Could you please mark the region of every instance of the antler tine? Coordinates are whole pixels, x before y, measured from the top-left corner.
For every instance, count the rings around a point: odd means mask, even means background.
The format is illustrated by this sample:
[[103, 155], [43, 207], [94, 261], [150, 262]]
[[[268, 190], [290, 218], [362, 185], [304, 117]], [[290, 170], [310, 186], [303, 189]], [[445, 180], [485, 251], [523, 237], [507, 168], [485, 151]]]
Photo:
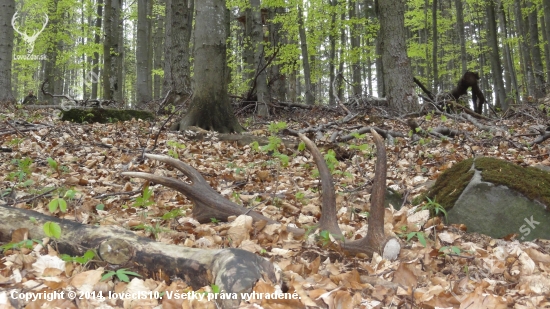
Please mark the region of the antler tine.
[[162, 155], [149, 154], [145, 154], [145, 156], [151, 159], [159, 161], [169, 165], [177, 169], [183, 173], [190, 178], [192, 182], [197, 183], [207, 184], [207, 182], [201, 174], [196, 170], [182, 161], [176, 160], [170, 157]]

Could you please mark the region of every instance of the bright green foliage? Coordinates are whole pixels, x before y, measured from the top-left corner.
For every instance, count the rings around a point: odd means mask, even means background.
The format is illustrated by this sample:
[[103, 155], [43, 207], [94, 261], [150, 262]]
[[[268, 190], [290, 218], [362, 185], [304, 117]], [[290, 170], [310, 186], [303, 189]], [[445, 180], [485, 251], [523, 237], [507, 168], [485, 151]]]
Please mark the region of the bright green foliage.
[[83, 265], [94, 259], [96, 255], [94, 251], [92, 250], [87, 250], [82, 256], [72, 257], [66, 254], [61, 254], [61, 259], [68, 262], [75, 262]]
[[106, 273], [102, 276], [101, 281], [105, 281], [109, 279], [114, 276], [115, 276], [122, 282], [130, 282], [130, 280], [129, 276], [133, 276], [140, 277], [142, 276], [134, 272], [128, 270], [124, 268], [122, 268], [115, 271], [110, 271]]
[[413, 238], [416, 237], [421, 244], [422, 244], [425, 248], [427, 244], [424, 233], [422, 232], [411, 232], [407, 234], [407, 241], [409, 241]]
[[144, 186], [141, 196], [136, 198], [135, 202], [131, 205], [134, 207], [142, 207], [144, 208], [154, 204], [154, 201], [152, 197], [153, 190], [148, 187], [149, 186]]
[[37, 243], [43, 245], [43, 244], [40, 240], [34, 239], [30, 239], [28, 240], [24, 240], [20, 242], [16, 243], [8, 243], [0, 246], [0, 251], [2, 252], [6, 250], [23, 248], [32, 249], [35, 243]]
[[453, 246], [444, 246], [439, 249], [439, 253], [440, 252], [445, 255], [448, 254], [453, 254], [460, 255], [462, 251], [460, 248], [461, 247]]
[[45, 231], [46, 236], [51, 237], [58, 239], [61, 237], [61, 228], [58, 223], [52, 222], [46, 222], [43, 227], [44, 233]]
[[167, 145], [172, 148], [168, 150], [168, 155], [176, 159], [180, 158], [179, 157], [178, 150], [182, 150], [186, 148], [185, 144], [174, 141], [170, 140], [172, 141], [167, 141]]
[[428, 197], [425, 198], [429, 201], [420, 209], [423, 210], [429, 210], [431, 216], [438, 216], [441, 214], [440, 213], [444, 215], [446, 220], [447, 220], [447, 213], [444, 207], [440, 204], [436, 202], [435, 197], [433, 201]]
[[17, 166], [17, 170], [9, 173], [7, 179], [11, 181], [12, 181], [16, 180], [20, 182], [25, 180], [26, 178], [30, 176], [31, 172], [30, 166], [31, 166], [33, 162], [29, 157], [22, 159], [14, 159], [10, 162]]
[[53, 199], [52, 199], [48, 205], [49, 210], [51, 213], [55, 213], [57, 210], [58, 209], [62, 212], [66, 212], [67, 208], [67, 202], [62, 198], [58, 197]]

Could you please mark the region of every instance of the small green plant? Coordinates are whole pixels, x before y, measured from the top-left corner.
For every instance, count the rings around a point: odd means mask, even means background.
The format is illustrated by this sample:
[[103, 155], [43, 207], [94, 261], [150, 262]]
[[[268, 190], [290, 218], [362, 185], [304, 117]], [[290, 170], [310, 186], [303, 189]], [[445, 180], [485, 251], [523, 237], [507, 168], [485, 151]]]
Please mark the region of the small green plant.
[[142, 191], [142, 195], [136, 198], [135, 202], [131, 205], [134, 207], [140, 207], [144, 208], [154, 204], [154, 201], [152, 197], [153, 190], [148, 187], [150, 186], [146, 185], [145, 184]]
[[182, 150], [186, 148], [185, 144], [177, 142], [178, 141], [169, 140], [171, 141], [167, 141], [167, 145], [172, 148], [168, 150], [168, 155], [176, 159], [180, 158], [179, 157], [178, 150]]
[[426, 243], [425, 235], [424, 233], [419, 231], [420, 232], [411, 232], [407, 234], [407, 241], [410, 241], [412, 238], [416, 237], [421, 244], [425, 247], [427, 246], [427, 241]]
[[275, 123], [273, 122], [269, 124], [268, 129], [269, 130], [271, 134], [276, 134], [287, 127], [287, 123], [285, 122], [277, 122]]
[[96, 210], [101, 210], [101, 211], [105, 209], [105, 205], [101, 203], [97, 205], [96, 206]]
[[332, 244], [332, 240], [331, 240], [329, 231], [325, 230], [324, 230], [320, 232], [318, 236], [318, 239], [323, 247], [327, 247], [331, 242]]
[[164, 214], [162, 217], [163, 220], [170, 220], [184, 215], [184, 213], [182, 209], [176, 208]]
[[305, 193], [301, 192], [297, 192], [295, 195], [296, 200], [304, 205], [307, 204], [308, 200], [305, 197]]
[[8, 243], [0, 246], [0, 252], [4, 252], [5, 250], [16, 249], [16, 250], [22, 248], [31, 249], [33, 248], [35, 243], [43, 245], [42, 241], [41, 241], [37, 239], [27, 239], [29, 240], [25, 240], [15, 243]]
[[51, 237], [58, 239], [61, 237], [61, 229], [60, 225], [54, 222], [46, 222], [43, 227], [43, 230], [46, 235], [46, 236]]
[[75, 262], [83, 265], [94, 259], [96, 255], [94, 251], [92, 250], [88, 250], [81, 256], [73, 257], [66, 254], [61, 254], [60, 258], [64, 261], [69, 262]]
[[18, 146], [24, 141], [24, 139], [18, 138], [14, 138], [10, 140], [7, 144], [9, 146], [17, 147]]
[[128, 270], [124, 268], [122, 268], [115, 271], [110, 271], [106, 273], [102, 276], [101, 281], [105, 281], [109, 279], [114, 276], [116, 276], [120, 281], [129, 283], [128, 282], [130, 281], [129, 276], [132, 276], [141, 277], [140, 275], [134, 272]]
[[461, 255], [462, 251], [459, 247], [455, 246], [444, 246], [439, 249], [439, 252], [444, 255], [451, 254]]
[[53, 171], [58, 173], [59, 175], [59, 165], [53, 158], [49, 157], [47, 159], [48, 164]]
[[447, 213], [444, 207], [440, 204], [436, 202], [436, 198], [435, 197], [433, 201], [428, 197], [425, 198], [429, 201], [420, 209], [422, 210], [426, 210], [426, 209], [430, 211], [430, 216], [439, 216], [441, 212], [445, 217], [446, 222], [447, 220]]
[[213, 217], [214, 218], [210, 218], [210, 219], [212, 223], [216, 224], [220, 222], [222, 222], [218, 219]]
[[49, 210], [51, 213], [55, 213], [57, 210], [58, 208], [62, 213], [66, 212], [67, 208], [67, 203], [65, 199], [60, 197], [55, 197], [57, 198], [52, 199], [48, 205]]
[[11, 181], [17, 180], [17, 181], [21, 182], [25, 180], [31, 175], [31, 171], [30, 166], [32, 165], [33, 161], [29, 158], [28, 157], [24, 159], [14, 159], [10, 162], [18, 167], [17, 168], [16, 171], [9, 173], [7, 179]]

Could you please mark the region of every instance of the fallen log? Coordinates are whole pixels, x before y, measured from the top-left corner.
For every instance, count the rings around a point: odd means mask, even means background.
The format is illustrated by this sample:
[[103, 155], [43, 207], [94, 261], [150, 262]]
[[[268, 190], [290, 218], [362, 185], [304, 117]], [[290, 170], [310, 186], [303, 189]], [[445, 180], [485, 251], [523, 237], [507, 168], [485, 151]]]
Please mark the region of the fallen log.
[[[62, 253], [74, 256], [82, 256], [87, 250], [91, 249], [98, 253], [101, 260], [111, 264], [117, 265], [121, 268], [128, 268], [139, 273], [145, 277], [168, 281], [172, 278], [180, 278], [195, 289], [213, 284], [217, 285], [221, 291], [238, 294], [251, 292], [258, 279], [263, 278], [274, 283], [277, 281], [273, 264], [267, 260], [253, 253], [240, 249], [198, 249], [160, 243], [137, 235], [124, 229], [104, 226], [96, 227], [41, 214], [31, 210], [0, 206], [0, 242], [11, 242], [11, 232], [24, 226], [29, 229], [29, 238], [40, 239], [46, 237], [41, 226], [47, 221], [54, 222], [60, 225], [62, 229], [62, 237], [56, 241], [56, 248]], [[224, 308], [233, 308], [239, 305], [240, 299], [221, 300], [220, 305]], [[40, 224], [29, 224], [29, 217], [34, 217]]]

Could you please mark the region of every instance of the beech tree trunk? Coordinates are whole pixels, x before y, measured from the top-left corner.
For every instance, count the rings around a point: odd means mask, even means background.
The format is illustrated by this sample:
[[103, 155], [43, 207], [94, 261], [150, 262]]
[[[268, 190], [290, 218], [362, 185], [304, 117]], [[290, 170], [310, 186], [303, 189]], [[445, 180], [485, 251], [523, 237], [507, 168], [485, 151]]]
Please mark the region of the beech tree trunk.
[[104, 15], [104, 46], [103, 84], [103, 99], [121, 99], [119, 80], [122, 69], [122, 56], [120, 44], [124, 43], [119, 41], [122, 28], [119, 24], [120, 20], [121, 0], [105, 0]]
[[228, 95], [229, 69], [227, 65], [226, 44], [229, 33], [229, 14], [224, 0], [202, 0], [196, 2], [195, 34], [194, 53], [195, 57], [194, 69], [195, 89], [189, 111], [173, 129], [183, 130], [190, 126], [197, 126], [207, 130], [212, 130], [222, 133], [239, 132], [243, 130], [233, 112]]
[[378, 1], [378, 7], [380, 15], [380, 34], [384, 82], [387, 99], [390, 107], [400, 112], [412, 112], [418, 110], [418, 102], [413, 87], [413, 78], [411, 68], [410, 61], [407, 55], [406, 32], [404, 21], [405, 4], [404, 0], [396, 0], [394, 1]]
[[300, 3], [298, 6], [298, 21], [299, 35], [301, 48], [303, 71], [304, 69], [305, 94], [305, 103], [308, 105], [314, 105], [314, 96], [312, 87], [311, 76], [311, 72], [306, 34], [304, 23], [303, 11]]
[[[38, 239], [46, 238], [42, 227], [45, 222], [54, 222], [60, 225], [62, 230], [62, 237], [56, 240], [56, 248], [61, 253], [73, 256], [81, 256], [89, 249], [95, 250], [99, 254], [98, 258], [113, 265], [117, 265], [121, 268], [129, 268], [147, 278], [156, 277], [168, 281], [174, 277], [181, 278], [194, 289], [214, 284], [218, 285], [221, 291], [232, 293], [249, 293], [259, 278], [267, 278], [274, 283], [277, 281], [273, 265], [267, 260], [253, 253], [240, 249], [198, 249], [160, 243], [147, 238], [137, 236], [133, 233], [124, 229], [113, 228], [104, 226], [92, 226], [48, 216], [31, 210], [21, 209], [5, 206], [0, 206], [0, 242], [11, 242], [11, 234], [14, 230], [24, 227], [29, 230], [29, 238]], [[221, 301], [220, 305], [224, 308], [233, 308], [239, 305], [240, 299]], [[29, 217], [34, 217], [39, 224], [29, 224]]]
[[498, 36], [496, 23], [497, 21], [497, 17], [495, 13], [495, 3], [491, 0], [486, 3], [486, 8], [488, 23], [488, 36], [487, 38], [491, 51], [489, 54], [492, 70], [492, 74], [494, 86], [494, 91], [496, 92], [497, 104], [495, 105], [500, 105], [502, 110], [508, 110], [508, 105], [506, 101], [506, 95], [504, 87], [502, 67], [501, 65], [498, 41]]
[[264, 36], [263, 29], [262, 16], [260, 4], [260, 0], [250, 0], [251, 10], [251, 18], [247, 19], [246, 23], [251, 23], [251, 41], [254, 51], [254, 76], [252, 82], [252, 88], [255, 88], [256, 96], [256, 100], [258, 105], [257, 110], [257, 115], [264, 117], [268, 116], [267, 100], [269, 101], [267, 85], [267, 77], [265, 67]]
[[152, 100], [152, 94], [151, 89], [149, 86], [149, 80], [152, 72], [149, 63], [149, 48], [151, 44], [151, 21], [148, 15], [149, 7], [153, 2], [146, 0], [139, 0], [138, 5], [137, 41], [136, 52], [136, 99], [137, 103], [145, 103]]
[[[92, 63], [92, 70], [94, 78], [91, 87], [91, 99], [98, 99], [98, 82], [95, 78], [99, 76], [99, 61], [100, 57], [99, 52], [94, 52]], [[101, 28], [103, 12], [103, 0], [97, 0], [97, 8], [96, 10], [97, 16], [95, 20], [94, 39], [94, 43], [99, 46], [101, 38]]]
[[190, 64], [190, 42], [192, 31], [192, 27], [194, 4], [194, 0], [167, 0], [166, 5], [166, 17], [165, 54], [165, 66], [164, 70], [165, 74], [165, 83], [164, 81], [165, 93], [171, 88], [171, 93], [168, 99], [168, 103], [177, 105], [184, 102], [191, 93]]
[[353, 56], [351, 61], [351, 65], [353, 85], [353, 95], [360, 96], [362, 95], [361, 61], [360, 40], [360, 31], [359, 27], [355, 22], [356, 18], [357, 20], [356, 0], [349, 0], [349, 19], [354, 22], [350, 28], [350, 33], [351, 35], [350, 40], [352, 51]]
[[0, 102], [7, 101], [14, 101], [15, 99], [12, 93], [11, 80], [12, 75], [11, 72], [13, 53], [14, 30], [11, 24], [12, 17], [15, 12], [15, 0], [0, 1], [0, 90]]

